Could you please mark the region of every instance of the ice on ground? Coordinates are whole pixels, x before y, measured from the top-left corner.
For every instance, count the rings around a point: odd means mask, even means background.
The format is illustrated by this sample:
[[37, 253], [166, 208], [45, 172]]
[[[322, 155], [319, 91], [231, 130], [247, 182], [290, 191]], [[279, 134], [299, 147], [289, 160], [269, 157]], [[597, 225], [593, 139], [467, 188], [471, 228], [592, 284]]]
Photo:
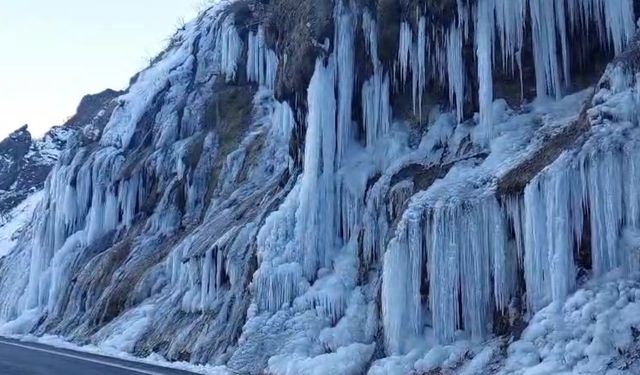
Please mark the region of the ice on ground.
[[[143, 358], [134, 356], [128, 353], [125, 353], [110, 346], [97, 345], [88, 345], [80, 346], [70, 342], [59, 336], [51, 335], [38, 336], [28, 335], [19, 336], [15, 335], [8, 335], [7, 338], [16, 339], [25, 342], [37, 343], [57, 348], [70, 350], [98, 355], [157, 366], [182, 370], [204, 375], [230, 375], [234, 373], [223, 366], [201, 365], [197, 365], [185, 362], [170, 362], [161, 356], [155, 353]], [[0, 335], [2, 335], [2, 329], [0, 326]]]
[[336, 352], [324, 354], [311, 358], [306, 355], [281, 355], [275, 356], [269, 360], [269, 365], [268, 369], [269, 373], [276, 375], [296, 375], [300, 374], [311, 375], [339, 374], [348, 375], [355, 375], [362, 374], [366, 369], [375, 348], [375, 344], [366, 345], [357, 343], [345, 347], [339, 348]]
[[572, 374], [639, 374], [640, 367], [640, 274], [630, 278], [621, 277], [615, 272], [599, 280], [594, 280], [567, 299], [564, 305], [552, 304], [545, 308], [535, 315], [519, 340], [510, 345], [505, 367], [501, 374], [525, 375], [561, 373]]

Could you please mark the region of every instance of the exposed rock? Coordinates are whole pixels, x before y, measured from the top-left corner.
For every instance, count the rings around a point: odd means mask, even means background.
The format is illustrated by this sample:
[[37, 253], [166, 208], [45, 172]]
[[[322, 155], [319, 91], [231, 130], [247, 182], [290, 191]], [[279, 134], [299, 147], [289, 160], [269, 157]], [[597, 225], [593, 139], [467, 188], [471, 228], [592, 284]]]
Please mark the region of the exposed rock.
[[55, 127], [46, 133], [42, 139], [33, 140], [26, 124], [0, 143], [0, 194], [0, 215], [5, 214], [19, 204], [30, 194], [43, 188], [45, 180], [61, 152], [66, 146], [69, 139], [75, 131], [86, 126], [101, 129], [108, 119], [108, 115], [115, 105], [113, 99], [122, 93], [111, 90], [107, 90], [98, 94], [85, 96], [78, 107], [76, 114], [67, 121], [64, 125]]

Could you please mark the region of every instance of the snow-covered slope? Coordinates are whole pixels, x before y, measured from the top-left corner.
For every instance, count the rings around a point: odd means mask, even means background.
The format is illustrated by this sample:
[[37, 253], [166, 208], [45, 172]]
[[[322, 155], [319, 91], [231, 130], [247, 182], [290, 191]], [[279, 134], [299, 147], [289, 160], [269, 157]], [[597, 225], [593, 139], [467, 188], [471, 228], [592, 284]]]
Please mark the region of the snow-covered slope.
[[[210, 8], [175, 34], [166, 50], [132, 81], [131, 87], [91, 122], [72, 131], [46, 182], [34, 218], [16, 238], [14, 250], [0, 261], [0, 296], [0, 333], [56, 335], [73, 342], [171, 360], [222, 365], [234, 373], [271, 374], [537, 373], [607, 368], [634, 373], [622, 363], [632, 355], [635, 320], [629, 318], [611, 343], [601, 343], [609, 317], [593, 321], [593, 333], [574, 312], [628, 316], [634, 305], [629, 298], [615, 310], [598, 301], [623, 290], [625, 296], [634, 295], [640, 230], [638, 79], [635, 2], [630, 0], [326, 1], [237, 1]], [[564, 320], [568, 327], [551, 335], [548, 326]], [[591, 278], [594, 283], [570, 297]], [[594, 302], [575, 305], [593, 295]], [[596, 67], [609, 63], [604, 74]]]
[[3, 219], [0, 223], [0, 258], [6, 255], [12, 250], [16, 244], [18, 239], [30, 223], [34, 212], [38, 204], [42, 198], [42, 194], [40, 191], [36, 191], [27, 196], [27, 198], [11, 210], [3, 215]]

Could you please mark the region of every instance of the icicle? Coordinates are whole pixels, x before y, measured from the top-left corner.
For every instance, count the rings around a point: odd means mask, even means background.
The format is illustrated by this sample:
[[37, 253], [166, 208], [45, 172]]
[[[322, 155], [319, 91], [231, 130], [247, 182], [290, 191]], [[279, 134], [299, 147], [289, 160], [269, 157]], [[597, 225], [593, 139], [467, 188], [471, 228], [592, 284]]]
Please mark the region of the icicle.
[[458, 14], [457, 23], [457, 27], [462, 30], [465, 40], [469, 40], [469, 13], [467, 0], [457, 0], [457, 16]]
[[[429, 59], [429, 62], [433, 68], [429, 70], [430, 78], [436, 83], [442, 87], [444, 87], [460, 77], [449, 77], [449, 57], [449, 53], [460, 52], [460, 56], [462, 56], [462, 49], [459, 51], [453, 51], [449, 49], [449, 34], [439, 35], [438, 30], [432, 26], [432, 37], [427, 47], [427, 55]], [[461, 47], [463, 45], [461, 41], [460, 43]], [[454, 28], [453, 24], [450, 28]]]
[[422, 304], [420, 292], [420, 287], [422, 280], [422, 247], [421, 243], [423, 236], [420, 226], [420, 219], [415, 216], [398, 228], [398, 236], [390, 242], [384, 257], [382, 276], [382, 316], [385, 329], [385, 344], [389, 353], [402, 354], [405, 349], [405, 344], [410, 337], [415, 337], [421, 333], [422, 325]]
[[337, 1], [336, 11], [335, 46], [337, 76], [338, 102], [337, 125], [338, 129], [337, 134], [337, 153], [336, 155], [337, 165], [340, 166], [352, 140], [352, 107], [355, 79], [355, 50], [354, 46], [355, 32], [355, 26], [352, 13], [343, 7], [341, 1]]
[[382, 191], [386, 192], [386, 190], [380, 188], [380, 181], [374, 185], [367, 201], [367, 205], [362, 219], [363, 233], [363, 237], [362, 241], [363, 247], [363, 262], [366, 267], [370, 266], [374, 262], [378, 260], [382, 251], [383, 243], [386, 239], [387, 235], [388, 225], [387, 213], [384, 208], [383, 195]]
[[548, 284], [544, 281], [549, 279], [547, 264], [548, 259], [546, 249], [547, 244], [546, 231], [547, 212], [543, 204], [544, 200], [543, 193], [538, 186], [530, 185], [525, 192], [525, 221], [526, 225], [525, 236], [525, 247], [524, 270], [527, 289], [527, 301], [531, 311], [537, 311], [549, 302]]
[[259, 81], [260, 69], [261, 65], [259, 53], [260, 53], [259, 43], [257, 39], [257, 35], [249, 31], [248, 38], [247, 61], [247, 65], [246, 69], [247, 79], [252, 82], [256, 82]]
[[419, 18], [418, 27], [418, 35], [414, 51], [415, 55], [415, 65], [412, 72], [413, 92], [413, 112], [422, 118], [422, 109], [423, 97], [426, 86], [426, 74], [427, 70], [426, 63], [426, 20], [424, 16]]
[[127, 181], [121, 181], [119, 190], [123, 198], [120, 199], [119, 210], [120, 215], [124, 224], [128, 226], [132, 224], [136, 215], [139, 202], [140, 190], [140, 179], [139, 175], [136, 175]]
[[591, 221], [592, 254], [593, 268], [596, 275], [600, 276], [611, 270], [621, 266], [623, 261], [618, 242], [618, 238], [623, 218], [624, 207], [623, 196], [623, 188], [624, 180], [622, 166], [623, 161], [620, 153], [607, 150], [608, 155], [600, 155], [596, 154], [586, 155], [581, 162], [586, 171], [586, 182], [588, 193], [588, 206], [590, 211]]
[[633, 37], [636, 31], [634, 8], [633, 0], [603, 0], [605, 18], [609, 36], [609, 38], [613, 44], [615, 53], [620, 54]]
[[429, 256], [430, 280], [435, 281], [430, 284], [429, 300], [433, 317], [432, 322], [436, 336], [441, 342], [453, 342], [455, 332], [460, 325], [460, 316], [459, 295], [461, 287], [460, 282], [460, 264], [458, 248], [458, 239], [455, 232], [455, 227], [449, 227], [454, 223], [452, 219], [457, 215], [447, 208], [436, 211], [433, 220], [433, 234], [426, 239], [430, 244]]
[[267, 47], [263, 27], [259, 26], [257, 33], [250, 32], [248, 38], [247, 61], [247, 78], [250, 82], [254, 82], [269, 89], [273, 90], [277, 79], [278, 59], [276, 53]]
[[[421, 333], [424, 319], [421, 292], [423, 280], [428, 277], [431, 320], [436, 338], [443, 343], [453, 342], [457, 331], [463, 327], [475, 339], [483, 339], [487, 335], [494, 307], [504, 311], [509, 304], [516, 284], [516, 259], [507, 239], [507, 225], [504, 212], [494, 197], [488, 196], [478, 199], [465, 200], [442, 198], [434, 201], [421, 197], [414, 197], [411, 207], [406, 211], [384, 256], [382, 304], [387, 348], [391, 353], [402, 353], [404, 342]], [[424, 274], [422, 266], [426, 261], [428, 273]], [[423, 209], [420, 202], [427, 202], [427, 207]], [[429, 192], [424, 192], [424, 196], [429, 197]]]
[[525, 0], [495, 0], [495, 8], [496, 22], [502, 55], [502, 65], [505, 70], [513, 73], [515, 68], [517, 67], [516, 60], [523, 47], [524, 32]]
[[377, 26], [375, 21], [368, 10], [365, 10], [362, 16], [362, 29], [365, 41], [365, 47], [366, 51], [369, 55], [371, 57], [371, 61], [374, 67], [380, 64], [378, 54], [377, 31]]
[[524, 43], [524, 30], [526, 10], [526, 0], [496, 0], [496, 22], [502, 55], [502, 66], [505, 71], [514, 74], [516, 67], [519, 74], [521, 90], [521, 99], [524, 99], [524, 87], [522, 65], [522, 51]]
[[411, 281], [408, 276], [410, 267], [408, 250], [406, 246], [406, 231], [402, 228], [398, 228], [401, 230], [395, 238], [391, 240], [384, 255], [383, 264], [381, 301], [382, 317], [384, 328], [386, 349], [388, 354], [402, 354], [403, 350], [403, 340], [407, 338], [407, 329], [409, 326], [405, 324], [406, 320], [406, 309], [414, 309], [408, 304], [414, 301], [407, 296], [408, 285]]
[[349, 171], [348, 175], [341, 173], [338, 177], [338, 199], [340, 210], [340, 216], [341, 230], [340, 234], [343, 244], [348, 242], [359, 234], [364, 209], [364, 202], [363, 197], [367, 188], [367, 181], [368, 174], [364, 173], [359, 174]]
[[526, 239], [525, 246], [525, 276], [529, 306], [532, 311], [537, 311], [552, 301], [562, 302], [573, 289], [575, 282], [576, 268], [573, 260], [574, 246], [582, 236], [582, 201], [580, 183], [580, 172], [575, 166], [561, 164], [562, 168], [555, 168], [535, 179], [525, 190]]
[[447, 63], [449, 94], [449, 100], [451, 104], [455, 104], [455, 109], [458, 122], [462, 122], [464, 118], [465, 82], [465, 71], [464, 62], [462, 54], [463, 44], [463, 38], [461, 28], [452, 26], [449, 31], [447, 42]]
[[363, 16], [363, 22], [362, 26], [366, 41], [365, 46], [369, 52], [374, 70], [373, 76], [368, 80], [363, 83], [361, 98], [362, 110], [363, 126], [366, 139], [366, 146], [371, 147], [381, 138], [389, 132], [392, 116], [390, 100], [390, 87], [389, 76], [379, 60], [378, 55], [377, 31], [376, 24], [368, 12], [365, 12]]
[[366, 135], [366, 144], [368, 147], [373, 145], [390, 130], [391, 118], [391, 106], [389, 100], [390, 90], [388, 73], [383, 73], [381, 69], [374, 73], [374, 76], [363, 84], [362, 93], [362, 100], [363, 122]]
[[262, 297], [258, 299], [260, 310], [273, 311], [277, 311], [285, 304], [291, 303], [296, 296], [300, 294], [299, 285], [300, 281], [303, 277], [303, 272], [298, 263], [290, 263], [280, 265], [274, 269], [265, 268], [261, 270], [261, 276], [257, 278], [258, 282], [256, 295]]
[[517, 257], [517, 247], [512, 246], [508, 240], [508, 223], [505, 216], [505, 211], [499, 204], [496, 199], [489, 199], [481, 206], [484, 224], [488, 227], [482, 231], [485, 233], [485, 240], [486, 251], [490, 252], [490, 255], [493, 278], [493, 292], [495, 307], [500, 311], [506, 311], [514, 294], [517, 277], [517, 271], [518, 259], [514, 258], [514, 250], [516, 250], [515, 254]]
[[621, 53], [628, 42], [630, 42], [636, 30], [634, 9], [632, 0], [569, 0], [568, 5], [569, 17], [573, 28], [576, 32], [581, 33], [588, 34], [591, 29], [590, 22], [596, 23], [596, 31], [600, 39], [600, 44], [604, 46], [608, 43], [612, 45], [616, 54]]
[[215, 292], [215, 284], [216, 264], [214, 260], [214, 249], [210, 249], [205, 255], [201, 261], [202, 275], [201, 286], [201, 290], [200, 294], [201, 298], [200, 304], [203, 311], [207, 308], [208, 304], [211, 299], [211, 295]]
[[327, 249], [332, 248], [333, 240], [337, 234], [336, 227], [335, 194], [335, 169], [336, 129], [335, 124], [336, 100], [334, 95], [335, 79], [335, 62], [332, 57], [326, 66], [319, 58], [308, 91], [308, 100], [309, 106], [305, 144], [304, 171], [301, 178], [300, 205], [296, 214], [298, 224], [297, 233], [301, 248], [304, 253], [300, 260], [304, 263], [304, 275], [312, 280], [318, 267], [327, 265], [326, 253]]
[[[599, 276], [619, 267], [629, 261], [628, 255], [623, 252], [619, 244], [620, 235], [625, 216], [625, 204], [633, 212], [637, 206], [636, 199], [625, 195], [625, 188], [629, 183], [626, 176], [635, 176], [633, 163], [628, 164], [624, 161], [633, 159], [632, 154], [623, 159], [621, 152], [614, 150], [603, 150], [597, 147], [580, 152], [577, 160], [565, 155], [529, 184], [525, 191], [525, 275], [529, 307], [535, 312], [551, 301], [562, 301], [574, 289], [576, 272], [573, 255], [581, 244], [584, 222], [584, 207], [588, 208], [591, 238], [591, 254], [594, 273]], [[622, 172], [629, 167], [629, 172]]]
[[296, 212], [299, 201], [300, 184], [298, 184], [288, 196], [279, 208], [268, 216], [259, 232], [256, 240], [258, 260], [260, 267], [254, 276], [255, 293], [258, 306], [261, 310], [276, 311], [284, 304], [292, 302], [301, 290], [300, 286], [305, 275], [300, 262], [302, 249], [292, 248], [295, 244], [296, 228], [299, 224], [297, 221]]
[[412, 32], [411, 27], [407, 22], [402, 22], [400, 26], [399, 46], [398, 57], [398, 63], [399, 69], [401, 82], [404, 86], [407, 80], [409, 70], [411, 66], [411, 61], [413, 45], [413, 36]]
[[504, 209], [514, 231], [514, 236], [515, 246], [519, 264], [522, 264], [524, 260], [525, 249], [524, 240], [525, 242], [524, 233], [524, 203], [522, 197], [508, 197], [506, 200]]
[[537, 96], [542, 97], [549, 95], [559, 99], [561, 93], [559, 87], [559, 73], [556, 48], [556, 18], [554, 4], [554, 0], [529, 0], [532, 22], [533, 48], [536, 76], [536, 80]]
[[[640, 186], [633, 181], [640, 181], [640, 154], [637, 150], [636, 145], [627, 145], [624, 150], [623, 162], [625, 163], [624, 168], [628, 180], [624, 184], [624, 194], [625, 218], [624, 216], [625, 229], [623, 233], [623, 242], [619, 245], [626, 245], [625, 254], [627, 259], [623, 259], [626, 272], [632, 273], [640, 268], [640, 253], [637, 249], [640, 237]], [[638, 102], [638, 97], [635, 101]]]
[[562, 54], [563, 70], [563, 75], [565, 87], [569, 87], [571, 82], [570, 71], [570, 67], [568, 39], [568, 34], [566, 20], [565, 1], [555, 1], [555, 6], [556, 24], [558, 32], [560, 36]]
[[218, 35], [217, 47], [220, 51], [221, 71], [225, 74], [227, 82], [229, 82], [235, 79], [238, 62], [242, 53], [242, 41], [235, 28], [233, 20], [233, 16], [228, 16], [221, 24], [221, 29]]
[[423, 15], [418, 22], [418, 35], [414, 41], [413, 33], [410, 25], [406, 22], [401, 23], [398, 57], [397, 65], [399, 66], [400, 78], [400, 84], [405, 85], [407, 81], [409, 73], [411, 73], [412, 79], [412, 97], [413, 113], [422, 117], [422, 101], [427, 81], [427, 42], [426, 19]]
[[495, 0], [479, 0], [477, 12], [476, 33], [476, 53], [478, 61], [479, 101], [480, 110], [479, 133], [479, 143], [485, 145], [489, 143], [493, 136], [493, 80], [492, 71], [494, 31], [494, 16]]
[[[514, 282], [508, 260], [514, 258], [507, 252], [504, 224], [501, 211], [494, 199], [472, 202], [466, 207], [450, 202], [434, 209], [432, 227], [427, 238], [428, 243], [430, 286], [430, 300], [433, 317], [433, 324], [436, 335], [441, 342], [451, 342], [455, 337], [455, 332], [463, 326], [476, 339], [482, 339], [487, 334], [487, 323], [492, 310], [492, 289], [497, 306], [502, 309], [507, 305], [512, 293]], [[494, 277], [494, 284], [490, 283], [492, 273]], [[460, 313], [463, 320], [459, 320]], [[495, 223], [491, 220], [500, 220]]]
[[286, 103], [277, 103], [272, 116], [272, 121], [277, 131], [276, 133], [284, 139], [288, 139], [292, 130], [295, 126], [295, 120], [293, 112], [289, 104], [285, 102]]

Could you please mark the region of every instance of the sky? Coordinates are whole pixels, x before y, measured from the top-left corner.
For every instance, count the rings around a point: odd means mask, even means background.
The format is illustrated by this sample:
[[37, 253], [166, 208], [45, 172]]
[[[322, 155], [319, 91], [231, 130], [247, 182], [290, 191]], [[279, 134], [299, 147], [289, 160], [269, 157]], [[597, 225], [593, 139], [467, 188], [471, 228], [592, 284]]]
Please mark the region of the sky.
[[189, 20], [196, 16], [198, 10], [206, 0], [0, 0], [0, 139], [26, 123], [34, 135], [41, 135], [52, 126], [61, 124], [74, 113], [80, 100], [84, 95], [99, 92], [107, 88], [118, 89], [126, 88], [129, 78], [148, 64], [149, 59], [161, 51], [166, 42], [183, 20]]

